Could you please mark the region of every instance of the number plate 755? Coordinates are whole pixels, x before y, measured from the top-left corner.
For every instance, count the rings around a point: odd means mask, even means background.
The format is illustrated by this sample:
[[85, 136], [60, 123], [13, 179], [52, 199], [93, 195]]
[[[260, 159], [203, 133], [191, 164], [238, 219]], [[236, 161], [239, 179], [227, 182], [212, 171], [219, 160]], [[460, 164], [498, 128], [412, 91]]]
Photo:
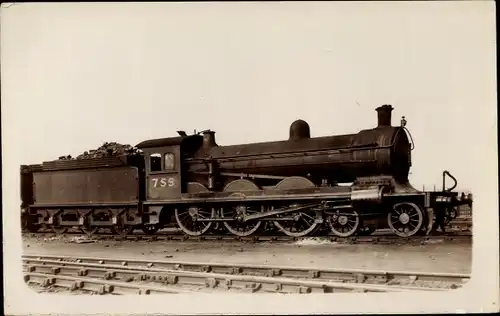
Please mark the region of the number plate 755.
[[151, 179], [153, 187], [174, 187], [176, 183], [175, 178], [171, 177], [164, 177], [160, 178], [155, 178]]

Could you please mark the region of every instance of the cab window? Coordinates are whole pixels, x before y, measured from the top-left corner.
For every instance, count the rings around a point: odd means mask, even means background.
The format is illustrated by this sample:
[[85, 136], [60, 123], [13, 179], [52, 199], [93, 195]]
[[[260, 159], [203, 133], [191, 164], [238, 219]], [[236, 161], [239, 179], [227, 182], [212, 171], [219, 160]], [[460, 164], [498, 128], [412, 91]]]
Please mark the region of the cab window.
[[151, 172], [154, 172], [161, 171], [162, 164], [161, 163], [161, 154], [157, 153], [150, 155], [150, 168]]
[[175, 162], [174, 158], [175, 158], [173, 153], [166, 153], [164, 156], [164, 170], [171, 170], [175, 169]]

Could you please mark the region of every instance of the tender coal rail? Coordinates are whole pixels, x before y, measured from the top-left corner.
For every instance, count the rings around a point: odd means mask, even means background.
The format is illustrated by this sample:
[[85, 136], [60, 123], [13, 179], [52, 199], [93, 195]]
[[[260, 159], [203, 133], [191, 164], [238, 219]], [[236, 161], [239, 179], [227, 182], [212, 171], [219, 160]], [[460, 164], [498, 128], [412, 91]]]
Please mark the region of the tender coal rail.
[[71, 291], [84, 290], [99, 294], [114, 294], [133, 293], [140, 294], [202, 292], [237, 292], [306, 293], [365, 292], [411, 291], [418, 290], [435, 291], [458, 288], [471, 278], [466, 274], [451, 274], [370, 270], [323, 269], [258, 265], [148, 260], [121, 259], [40, 255], [25, 255], [22, 260], [25, 273], [25, 281], [44, 287], [54, 286], [63, 287]]

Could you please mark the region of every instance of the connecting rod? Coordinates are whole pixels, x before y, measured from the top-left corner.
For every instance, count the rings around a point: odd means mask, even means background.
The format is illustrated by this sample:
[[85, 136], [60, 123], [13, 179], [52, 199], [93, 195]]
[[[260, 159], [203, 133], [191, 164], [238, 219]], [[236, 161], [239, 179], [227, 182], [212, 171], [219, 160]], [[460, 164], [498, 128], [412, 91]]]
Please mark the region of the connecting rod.
[[301, 205], [293, 207], [285, 207], [277, 209], [270, 211], [260, 213], [247, 216], [243, 217], [243, 222], [259, 219], [264, 218], [269, 216], [273, 216], [291, 212], [293, 212], [322, 205], [324, 203], [311, 203], [309, 204]]

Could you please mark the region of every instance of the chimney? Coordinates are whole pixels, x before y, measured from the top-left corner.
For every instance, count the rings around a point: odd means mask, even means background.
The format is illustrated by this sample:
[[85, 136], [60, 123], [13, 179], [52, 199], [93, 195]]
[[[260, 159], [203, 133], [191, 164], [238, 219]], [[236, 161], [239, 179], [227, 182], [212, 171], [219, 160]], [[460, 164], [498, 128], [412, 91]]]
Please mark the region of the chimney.
[[203, 147], [205, 150], [209, 150], [213, 147], [214, 147], [218, 146], [215, 141], [215, 133], [214, 131], [206, 130], [207, 131], [203, 131]]
[[394, 108], [390, 105], [383, 105], [379, 107], [375, 110], [378, 112], [378, 126], [376, 127], [390, 127], [391, 125], [391, 113]]

